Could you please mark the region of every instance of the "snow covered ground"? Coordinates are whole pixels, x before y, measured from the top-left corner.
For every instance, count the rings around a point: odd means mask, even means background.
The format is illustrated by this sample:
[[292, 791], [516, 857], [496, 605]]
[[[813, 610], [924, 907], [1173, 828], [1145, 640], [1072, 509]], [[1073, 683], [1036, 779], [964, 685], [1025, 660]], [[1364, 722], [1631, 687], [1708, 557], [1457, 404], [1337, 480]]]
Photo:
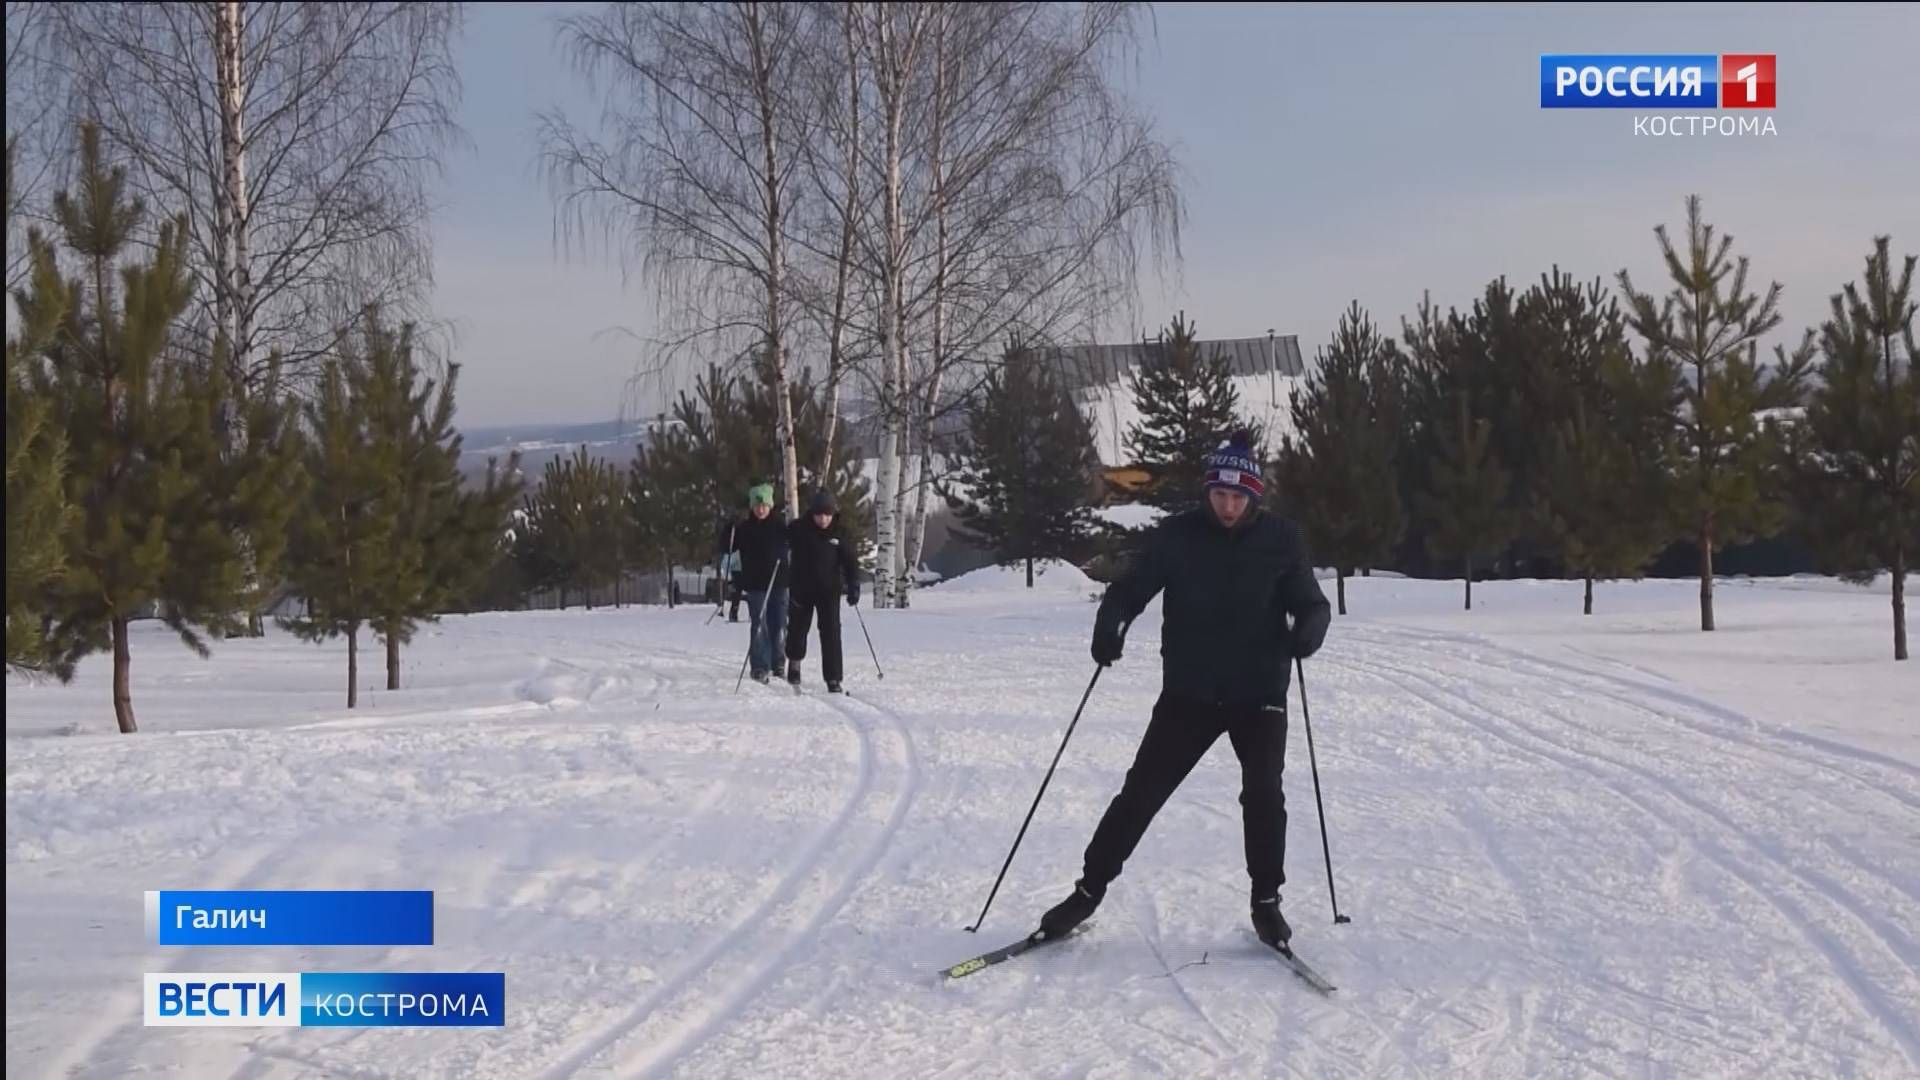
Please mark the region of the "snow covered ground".
[[[1085, 654], [1094, 586], [1057, 567], [1029, 594], [1014, 571], [988, 571], [926, 592], [910, 612], [865, 612], [887, 676], [878, 680], [857, 620], [847, 621], [850, 700], [735, 684], [745, 630], [693, 608], [450, 617], [408, 650], [403, 691], [363, 690], [360, 712], [342, 709], [343, 653], [272, 634], [194, 660], [157, 627], [142, 626], [133, 649], [139, 737], [112, 735], [105, 664], [90, 662], [72, 687], [6, 685], [6, 1072], [9, 1077], [762, 1077], [1193, 1077], [1916, 1076], [1920, 1062], [1920, 665], [1889, 660], [1887, 593], [1814, 580], [1721, 583], [1718, 634], [1698, 634], [1695, 584], [1603, 585], [1594, 618], [1581, 618], [1577, 584], [1485, 583], [1464, 614], [1458, 584], [1363, 578], [1307, 677], [1341, 907], [1353, 923], [1332, 927], [1303, 736], [1293, 722], [1287, 906], [1300, 951], [1342, 988], [1319, 999], [1259, 950], [1246, 921], [1236, 766], [1223, 741], [1166, 807], [1084, 938], [948, 984], [939, 968], [1018, 936], [1071, 885], [1082, 846], [1129, 762], [1158, 684], [1156, 611], [1141, 620], [1122, 663], [1102, 677], [981, 934], [960, 930], [974, 919], [1093, 669]], [[165, 970], [504, 970], [509, 1014], [502, 1030], [150, 1029], [140, 1026], [140, 973]], [[438, 894], [433, 948], [162, 949], [142, 940], [144, 889], [426, 887]]]

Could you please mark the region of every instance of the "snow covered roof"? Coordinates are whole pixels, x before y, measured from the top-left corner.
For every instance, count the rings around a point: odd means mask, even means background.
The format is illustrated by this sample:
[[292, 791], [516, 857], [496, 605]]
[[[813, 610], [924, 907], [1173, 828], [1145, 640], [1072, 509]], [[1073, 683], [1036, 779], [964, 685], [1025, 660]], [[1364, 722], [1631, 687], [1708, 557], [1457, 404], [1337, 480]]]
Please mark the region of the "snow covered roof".
[[[1119, 385], [1129, 372], [1158, 358], [1166, 347], [1158, 340], [1115, 345], [1084, 345], [1048, 348], [1041, 354], [1051, 361], [1069, 389], [1078, 392], [1105, 385]], [[1305, 366], [1296, 335], [1226, 339], [1202, 339], [1198, 343], [1202, 356], [1224, 358], [1234, 376], [1273, 374], [1288, 377], [1304, 375]]]

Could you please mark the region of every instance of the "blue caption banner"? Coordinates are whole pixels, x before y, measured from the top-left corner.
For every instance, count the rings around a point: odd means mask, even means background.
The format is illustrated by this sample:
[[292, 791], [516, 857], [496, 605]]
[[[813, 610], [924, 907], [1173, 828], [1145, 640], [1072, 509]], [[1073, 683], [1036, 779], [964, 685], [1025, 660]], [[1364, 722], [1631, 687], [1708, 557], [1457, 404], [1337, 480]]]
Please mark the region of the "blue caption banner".
[[1542, 109], [1593, 108], [1650, 109], [1681, 107], [1714, 108], [1719, 107], [1719, 57], [1715, 54], [1541, 54], [1539, 88]]
[[412, 1026], [447, 1027], [504, 1027], [504, 973], [396, 973], [302, 973], [300, 977], [300, 1026], [353, 1027]]
[[147, 920], [161, 946], [245, 945], [338, 946], [369, 945], [373, 946], [433, 945], [433, 895], [431, 891], [197, 891], [163, 890], [147, 892]]
[[237, 973], [169, 972], [144, 974], [144, 1026], [155, 1027], [504, 1027], [504, 973], [387, 972], [383, 973]]

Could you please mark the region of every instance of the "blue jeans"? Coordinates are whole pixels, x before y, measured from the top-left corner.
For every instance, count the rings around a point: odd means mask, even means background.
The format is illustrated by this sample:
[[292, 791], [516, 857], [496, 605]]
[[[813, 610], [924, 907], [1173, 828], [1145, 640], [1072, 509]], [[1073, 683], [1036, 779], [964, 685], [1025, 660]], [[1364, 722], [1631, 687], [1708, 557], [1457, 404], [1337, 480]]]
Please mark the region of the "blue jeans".
[[774, 588], [770, 592], [765, 590], [745, 593], [750, 615], [750, 666], [754, 674], [770, 672], [785, 654], [785, 633], [788, 609], [788, 591], [784, 588]]

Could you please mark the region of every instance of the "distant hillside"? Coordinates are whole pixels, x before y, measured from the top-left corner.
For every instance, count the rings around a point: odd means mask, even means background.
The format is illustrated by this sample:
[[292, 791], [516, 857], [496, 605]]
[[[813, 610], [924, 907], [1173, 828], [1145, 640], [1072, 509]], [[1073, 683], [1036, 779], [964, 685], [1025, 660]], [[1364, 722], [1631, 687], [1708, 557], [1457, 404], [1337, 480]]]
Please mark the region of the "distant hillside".
[[647, 441], [643, 423], [637, 420], [612, 420], [602, 422], [567, 424], [538, 424], [480, 427], [463, 430], [462, 472], [471, 478], [484, 477], [489, 458], [505, 459], [516, 448], [521, 454], [521, 470], [530, 482], [537, 483], [548, 461], [573, 454], [580, 445], [587, 445], [590, 455], [610, 461], [623, 468], [630, 464], [638, 447]]

